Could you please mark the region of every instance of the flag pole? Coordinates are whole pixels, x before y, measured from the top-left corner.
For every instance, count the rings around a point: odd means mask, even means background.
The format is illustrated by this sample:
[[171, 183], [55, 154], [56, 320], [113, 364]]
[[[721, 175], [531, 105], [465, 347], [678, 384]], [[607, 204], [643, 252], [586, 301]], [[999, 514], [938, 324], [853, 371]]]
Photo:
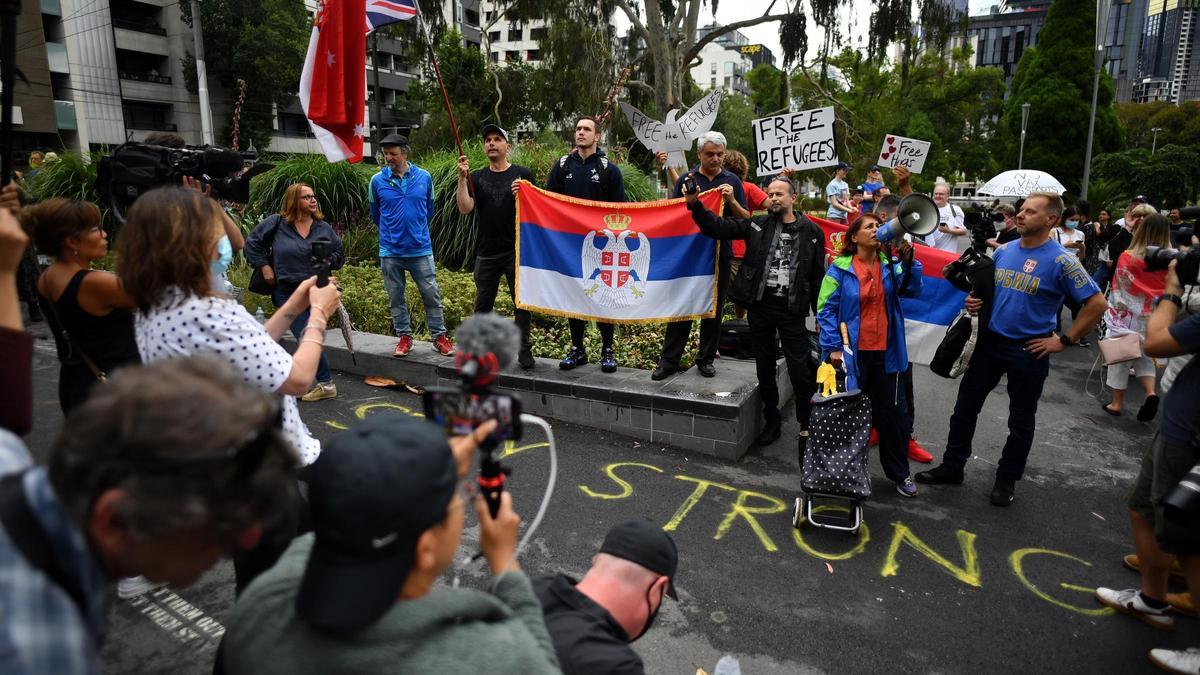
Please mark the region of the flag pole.
[[449, 98], [444, 83], [436, 55], [434, 44], [420, 8], [420, 2], [415, 0], [414, 5], [417, 10], [417, 18], [421, 25], [425, 37], [436, 76], [442, 96], [444, 105], [447, 112], [453, 136], [460, 156], [464, 155], [461, 141]]

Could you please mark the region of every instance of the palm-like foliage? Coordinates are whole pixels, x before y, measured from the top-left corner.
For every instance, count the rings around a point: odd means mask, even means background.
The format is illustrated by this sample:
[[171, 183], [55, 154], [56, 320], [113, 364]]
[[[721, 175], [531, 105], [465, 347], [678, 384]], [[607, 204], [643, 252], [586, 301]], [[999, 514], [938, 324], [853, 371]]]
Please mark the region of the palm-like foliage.
[[368, 184], [374, 168], [361, 165], [352, 165], [345, 162], [330, 163], [321, 155], [293, 155], [274, 163], [273, 169], [253, 179], [250, 198], [247, 211], [259, 217], [280, 211], [284, 194], [290, 185], [303, 182], [313, 186], [326, 220], [340, 232], [369, 223]]

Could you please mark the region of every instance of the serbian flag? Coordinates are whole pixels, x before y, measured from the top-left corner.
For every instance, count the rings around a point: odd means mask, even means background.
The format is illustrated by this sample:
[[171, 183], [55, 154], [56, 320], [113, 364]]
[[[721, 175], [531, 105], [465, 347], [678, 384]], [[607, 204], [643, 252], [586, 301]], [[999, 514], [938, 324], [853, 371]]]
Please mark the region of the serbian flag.
[[[920, 244], [914, 244], [915, 258], [923, 264], [923, 287], [921, 295], [915, 298], [901, 297], [901, 306], [905, 319], [906, 343], [910, 361], [917, 364], [929, 365], [949, 326], [963, 308], [966, 293], [953, 286], [942, 274], [943, 268], [958, 258], [956, 254]], [[848, 226], [813, 216], [808, 217], [819, 225], [825, 234], [827, 255], [833, 257], [840, 248]]]
[[[639, 203], [600, 202], [563, 196], [522, 181], [518, 190], [516, 224], [517, 230], [516, 294], [518, 307], [546, 314], [619, 323], [654, 323], [715, 316], [716, 297], [717, 241], [699, 233], [683, 198]], [[723, 204], [720, 192], [712, 189], [699, 197], [708, 209], [719, 214]]]
[[300, 82], [299, 98], [311, 127], [329, 162], [346, 160], [352, 163], [362, 160], [364, 138], [367, 133], [365, 113], [366, 81], [366, 0], [322, 0], [319, 4]]

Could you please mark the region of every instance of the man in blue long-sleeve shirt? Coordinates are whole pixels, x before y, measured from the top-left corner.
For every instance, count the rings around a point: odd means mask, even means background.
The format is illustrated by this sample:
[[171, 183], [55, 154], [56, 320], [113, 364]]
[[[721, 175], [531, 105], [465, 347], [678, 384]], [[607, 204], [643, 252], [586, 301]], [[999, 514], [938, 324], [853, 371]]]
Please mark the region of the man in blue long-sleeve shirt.
[[406, 136], [391, 133], [380, 141], [387, 164], [370, 181], [370, 206], [372, 218], [379, 228], [379, 253], [385, 286], [389, 297], [394, 329], [399, 339], [393, 355], [397, 357], [407, 356], [413, 346], [411, 322], [405, 298], [406, 271], [412, 276], [420, 291], [435, 351], [448, 356], [454, 354], [454, 347], [446, 332], [440, 290], [437, 284], [430, 234], [429, 222], [434, 212], [434, 194], [431, 176], [427, 171], [408, 161], [409, 145]]

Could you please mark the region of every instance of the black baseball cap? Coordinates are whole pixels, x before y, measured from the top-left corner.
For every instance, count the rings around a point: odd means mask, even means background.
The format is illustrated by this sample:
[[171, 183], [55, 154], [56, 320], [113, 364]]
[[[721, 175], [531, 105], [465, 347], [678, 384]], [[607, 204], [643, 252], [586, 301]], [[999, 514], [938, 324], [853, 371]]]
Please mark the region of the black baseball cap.
[[1147, 197], [1143, 195], [1137, 195], [1131, 198], [1130, 203], [1149, 203]]
[[668, 576], [667, 595], [677, 600], [674, 583], [678, 560], [677, 548], [672, 538], [657, 525], [648, 520], [635, 520], [612, 527], [606, 535], [599, 552], [630, 561], [660, 575]]
[[869, 166], [868, 172], [876, 172], [881, 170], [879, 165], [875, 164], [873, 164]]
[[498, 134], [507, 142], [511, 142], [507, 131], [495, 124], [487, 124], [482, 128], [481, 137], [485, 139], [490, 134]]
[[406, 136], [396, 133], [392, 133], [382, 138], [379, 142], [380, 147], [387, 147], [392, 146], [405, 147], [409, 147], [409, 142]]
[[851, 167], [851, 165], [845, 162], [840, 162], [836, 165], [835, 170], [849, 170]]
[[309, 499], [315, 542], [297, 595], [296, 608], [301, 618], [315, 627], [332, 631], [346, 631], [370, 625], [383, 616], [396, 600], [411, 569], [416, 541], [424, 532], [444, 519], [458, 483], [456, 464], [442, 428], [430, 422], [397, 413], [377, 414], [332, 438], [310, 470]]

